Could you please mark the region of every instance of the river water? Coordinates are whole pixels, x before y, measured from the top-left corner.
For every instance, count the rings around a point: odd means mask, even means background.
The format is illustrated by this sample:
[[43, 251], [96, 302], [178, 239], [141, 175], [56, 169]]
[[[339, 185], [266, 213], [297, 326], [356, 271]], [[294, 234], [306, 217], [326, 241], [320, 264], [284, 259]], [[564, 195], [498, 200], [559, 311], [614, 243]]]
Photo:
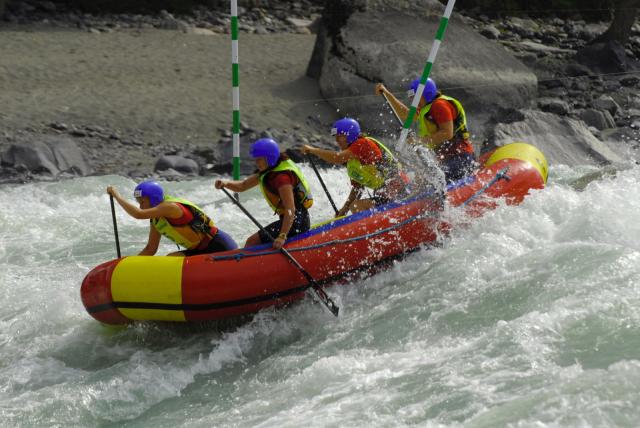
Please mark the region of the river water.
[[[464, 222], [440, 248], [415, 253], [382, 273], [361, 281], [327, 289], [342, 311], [336, 320], [310, 298], [286, 309], [265, 311], [240, 324], [139, 324], [122, 327], [105, 327], [86, 314], [78, 292], [84, 275], [96, 265], [116, 256], [106, 185], [112, 184], [128, 195], [136, 183], [124, 177], [108, 176], [0, 187], [0, 418], [2, 426], [257, 427], [463, 426], [468, 427], [576, 427], [639, 426], [640, 405], [640, 166], [591, 183], [581, 192], [570, 185], [589, 169], [553, 167], [548, 188], [531, 194], [520, 207], [502, 206], [479, 219]], [[204, 204], [220, 226], [242, 242], [255, 228], [208, 180], [165, 184], [170, 193]], [[130, 218], [117, 208], [122, 254], [135, 254], [146, 242], [148, 223]], [[348, 192], [345, 172], [335, 169], [322, 172], [336, 200], [343, 201]], [[318, 201], [312, 210], [312, 221], [324, 220], [333, 213], [310, 169], [305, 167]], [[273, 219], [257, 191], [242, 197], [247, 207], [263, 224]], [[162, 254], [176, 249], [163, 243]]]

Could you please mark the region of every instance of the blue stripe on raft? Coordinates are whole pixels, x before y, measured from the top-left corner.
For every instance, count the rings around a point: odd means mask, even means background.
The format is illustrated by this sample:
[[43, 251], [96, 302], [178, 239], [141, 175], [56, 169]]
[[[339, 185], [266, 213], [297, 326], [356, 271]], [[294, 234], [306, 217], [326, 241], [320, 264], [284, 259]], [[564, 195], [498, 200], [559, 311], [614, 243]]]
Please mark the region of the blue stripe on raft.
[[[404, 200], [393, 202], [356, 213], [341, 219], [334, 221], [322, 226], [297, 235], [287, 240], [287, 243], [294, 242], [332, 229], [338, 227], [355, 222], [373, 215], [407, 205], [419, 200], [426, 199], [433, 196], [434, 192], [428, 191], [417, 195]], [[272, 243], [267, 243], [245, 248], [243, 248], [244, 251], [251, 252], [259, 252], [272, 247]]]
[[477, 178], [475, 174], [468, 176], [461, 179], [455, 182], [451, 183], [447, 185], [447, 192], [458, 189], [458, 188], [463, 187], [472, 183], [476, 181]]
[[[381, 229], [374, 232], [350, 238], [333, 240], [309, 246], [299, 247], [289, 249], [287, 250], [291, 253], [310, 250], [322, 248], [328, 246], [332, 246], [349, 243], [371, 238], [394, 230], [405, 226], [408, 224], [430, 216], [435, 216], [441, 212], [439, 211], [426, 211], [387, 228]], [[271, 245], [265, 244], [269, 246], [264, 251], [260, 252], [251, 251], [250, 253], [241, 252], [227, 255], [211, 256], [211, 259], [215, 261], [222, 260], [236, 260], [238, 261], [246, 257], [264, 256], [265, 255], [280, 253], [280, 251], [272, 249]]]

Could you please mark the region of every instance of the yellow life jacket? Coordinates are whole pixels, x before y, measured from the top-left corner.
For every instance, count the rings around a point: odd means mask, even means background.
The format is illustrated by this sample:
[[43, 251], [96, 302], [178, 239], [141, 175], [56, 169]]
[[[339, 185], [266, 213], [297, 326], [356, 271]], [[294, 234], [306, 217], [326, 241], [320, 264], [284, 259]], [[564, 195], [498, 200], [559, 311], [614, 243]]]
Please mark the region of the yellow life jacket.
[[368, 137], [363, 137], [374, 142], [380, 149], [382, 153], [382, 160], [368, 165], [363, 165], [359, 159], [351, 159], [347, 161], [347, 168], [348, 176], [354, 181], [365, 187], [375, 190], [381, 188], [385, 183], [392, 173], [397, 173], [400, 169], [400, 165], [391, 152], [386, 146], [374, 138]]
[[300, 205], [308, 209], [313, 205], [313, 198], [307, 181], [299, 167], [291, 160], [288, 159], [278, 163], [275, 167], [267, 170], [259, 175], [260, 188], [264, 197], [276, 214], [282, 215], [284, 210], [280, 196], [277, 194], [269, 191], [265, 183], [265, 177], [271, 172], [289, 171], [294, 173], [298, 179], [298, 184], [293, 188], [296, 207]]
[[[458, 113], [457, 117], [454, 120], [454, 135], [453, 140], [469, 140], [469, 134], [467, 126], [466, 114], [460, 102], [454, 98], [443, 95], [441, 95], [435, 99], [443, 99], [452, 103], [456, 109]], [[428, 119], [428, 115], [432, 106], [433, 102], [432, 103], [425, 105], [420, 111], [418, 115], [418, 135], [421, 137], [431, 136], [437, 129], [437, 125], [432, 120]], [[436, 147], [431, 145], [427, 145], [431, 149], [436, 149]]]
[[193, 220], [187, 224], [181, 225], [173, 225], [164, 217], [150, 220], [152, 224], [159, 233], [181, 246], [190, 249], [196, 248], [204, 238], [212, 238], [211, 232], [211, 228], [215, 227], [213, 220], [206, 215], [199, 207], [187, 200], [166, 196], [163, 202], [171, 202], [184, 205], [193, 214]]

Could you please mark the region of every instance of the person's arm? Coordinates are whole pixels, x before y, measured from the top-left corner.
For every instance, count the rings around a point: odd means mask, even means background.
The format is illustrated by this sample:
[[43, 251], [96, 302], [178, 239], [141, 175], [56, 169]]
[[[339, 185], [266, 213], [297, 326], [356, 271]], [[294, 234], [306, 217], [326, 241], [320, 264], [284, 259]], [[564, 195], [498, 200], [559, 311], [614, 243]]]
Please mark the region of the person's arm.
[[181, 209], [177, 204], [169, 202], [163, 202], [156, 206], [151, 208], [145, 209], [140, 208], [122, 197], [114, 187], [109, 186], [106, 191], [111, 194], [118, 203], [129, 215], [137, 219], [150, 219], [163, 217], [168, 218], [180, 218], [183, 214]]
[[279, 234], [275, 239], [273, 243], [273, 248], [280, 249], [286, 240], [295, 218], [295, 204], [292, 184], [291, 185], [283, 185], [278, 188], [278, 192], [284, 208], [283, 217]]
[[301, 149], [303, 153], [310, 153], [318, 157], [327, 162], [335, 164], [343, 164], [356, 156], [348, 149], [337, 152], [335, 151], [322, 149], [318, 148], [308, 145], [303, 145]]
[[161, 236], [159, 232], [151, 224], [149, 234], [148, 241], [144, 249], [137, 255], [146, 256], [151, 256], [155, 255], [158, 249]]
[[381, 82], [376, 85], [375, 91], [377, 95], [385, 95], [389, 102], [390, 106], [398, 117], [404, 122], [408, 116], [409, 109], [406, 105], [396, 98], [394, 94], [389, 91]]
[[256, 186], [259, 184], [258, 174], [254, 174], [241, 181], [233, 180], [216, 180], [215, 185], [216, 189], [220, 189], [225, 188], [229, 189], [235, 192], [243, 192]]
[[437, 125], [439, 129], [430, 136], [419, 137], [421, 143], [427, 145], [428, 148], [434, 149], [444, 142], [452, 139], [454, 135], [453, 121], [448, 121]]
[[363, 188], [362, 186], [358, 185], [352, 185], [352, 187], [349, 195], [343, 206], [338, 211], [335, 216], [336, 218], [343, 216], [347, 214], [351, 206], [354, 201], [360, 198]]

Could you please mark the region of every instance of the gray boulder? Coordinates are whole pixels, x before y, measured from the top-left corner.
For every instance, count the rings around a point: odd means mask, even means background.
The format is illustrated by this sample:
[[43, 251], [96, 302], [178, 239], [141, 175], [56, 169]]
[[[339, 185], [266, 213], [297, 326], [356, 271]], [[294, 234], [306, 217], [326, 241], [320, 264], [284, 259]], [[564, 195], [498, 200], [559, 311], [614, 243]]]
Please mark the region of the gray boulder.
[[517, 33], [523, 36], [531, 37], [531, 36], [540, 29], [538, 24], [534, 21], [530, 19], [524, 19], [516, 17], [510, 17], [507, 21], [507, 25], [513, 29]]
[[633, 87], [637, 86], [640, 82], [640, 78], [636, 76], [627, 76], [620, 79], [620, 84], [625, 87]]
[[499, 30], [494, 26], [489, 24], [484, 27], [480, 32], [482, 35], [489, 39], [495, 40], [499, 39], [500, 35], [501, 35], [500, 30]]
[[91, 174], [92, 170], [86, 161], [82, 152], [76, 143], [71, 139], [59, 136], [43, 136], [37, 141], [21, 141], [11, 145], [2, 155], [2, 165], [19, 170], [26, 170], [35, 174], [42, 174], [56, 177], [62, 173], [67, 173], [79, 176], [85, 176]]
[[43, 139], [44, 143], [52, 150], [57, 167], [62, 172], [72, 173], [73, 175], [85, 176], [93, 173], [92, 169], [88, 164], [80, 147], [76, 144], [74, 140], [65, 137], [51, 136]]
[[615, 115], [618, 110], [620, 110], [620, 106], [618, 104], [611, 96], [607, 95], [602, 95], [593, 102], [594, 107], [598, 109], [608, 111], [611, 115]]
[[608, 110], [584, 109], [579, 115], [582, 120], [589, 126], [591, 126], [601, 131], [606, 129], [615, 128], [615, 122]]
[[584, 65], [596, 73], [615, 73], [627, 71], [628, 67], [628, 61], [626, 55], [624, 46], [616, 41], [607, 41], [588, 45], [578, 51], [575, 58], [579, 63]]
[[154, 170], [158, 172], [165, 171], [172, 169], [182, 174], [191, 175], [198, 175], [200, 170], [198, 163], [194, 160], [177, 155], [163, 155], [156, 163]]
[[544, 97], [537, 100], [538, 105], [541, 110], [553, 113], [560, 115], [567, 115], [571, 111], [571, 107], [569, 105], [566, 101], [560, 99]]
[[[438, 27], [443, 6], [435, 0], [330, 0], [326, 6], [307, 74], [318, 79], [323, 96], [338, 110], [340, 116], [347, 115], [360, 119], [364, 128], [370, 133], [383, 133], [389, 122], [383, 98], [374, 96], [374, 83], [383, 82], [409, 105], [410, 100], [406, 99], [406, 87], [410, 80], [421, 74]], [[451, 20], [431, 74], [444, 92], [459, 99], [467, 109], [472, 133], [483, 133], [481, 127], [498, 107], [520, 108], [528, 106], [537, 93], [537, 80], [534, 74], [496, 42], [486, 39], [454, 15]]]
[[20, 170], [26, 170], [32, 173], [49, 175], [56, 177], [61, 171], [56, 167], [52, 151], [48, 146], [41, 142], [35, 142], [33, 143], [22, 143], [12, 144], [2, 156], [2, 164], [9, 167]]
[[[233, 169], [233, 147], [232, 138], [223, 138], [218, 141], [216, 157], [218, 161], [214, 166], [213, 171], [219, 173], [225, 173], [230, 174]], [[255, 136], [249, 137], [245, 136], [241, 136], [240, 141], [240, 174], [244, 176], [252, 174], [256, 168], [254, 159], [250, 155], [251, 142], [255, 141]]]
[[593, 136], [584, 122], [539, 111], [524, 110], [524, 120], [507, 124], [498, 124], [495, 129], [495, 145], [499, 146], [516, 141], [526, 142], [535, 146], [542, 151], [550, 164], [563, 164], [571, 166], [586, 165], [598, 165], [623, 162], [622, 158], [604, 143]]

